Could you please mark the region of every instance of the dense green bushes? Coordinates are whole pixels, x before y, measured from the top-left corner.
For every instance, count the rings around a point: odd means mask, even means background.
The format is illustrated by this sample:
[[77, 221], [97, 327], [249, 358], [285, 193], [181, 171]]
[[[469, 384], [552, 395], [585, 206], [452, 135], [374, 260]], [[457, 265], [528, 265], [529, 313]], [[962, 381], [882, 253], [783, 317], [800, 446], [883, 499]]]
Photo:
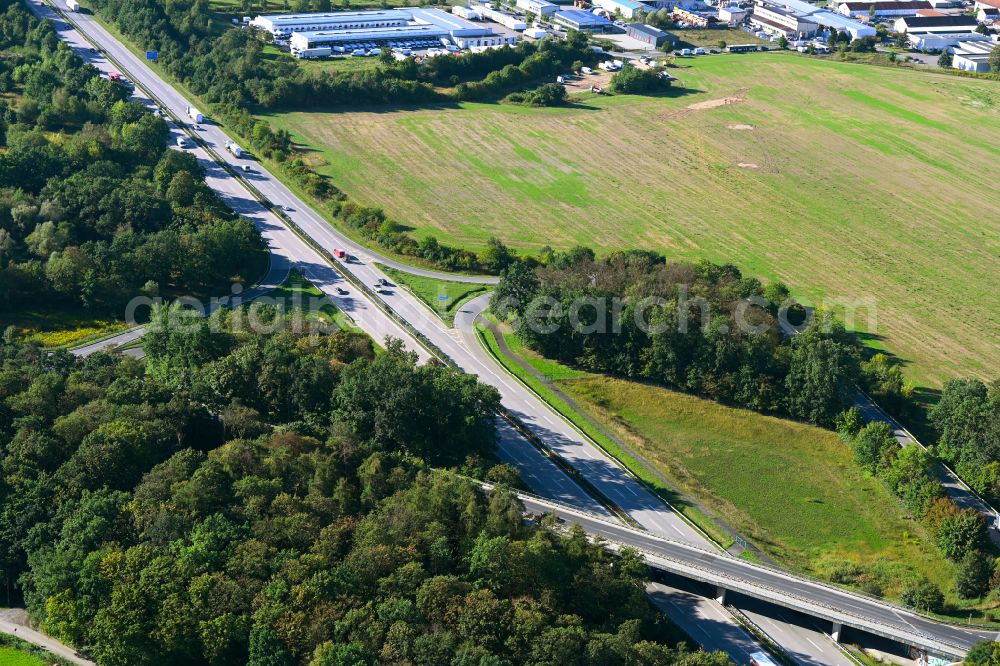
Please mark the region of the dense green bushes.
[[[984, 595], [990, 588], [994, 565], [992, 558], [984, 553], [989, 548], [985, 518], [973, 509], [960, 507], [945, 495], [943, 487], [933, 476], [933, 466], [937, 463], [932, 455], [917, 445], [900, 447], [888, 423], [877, 421], [864, 426], [855, 407], [838, 418], [838, 429], [850, 443], [856, 462], [869, 473], [881, 479], [904, 503], [912, 514], [923, 523], [945, 556], [957, 564], [955, 590], [961, 598], [975, 598]], [[926, 602], [928, 583], [923, 583], [912, 588], [913, 600], [903, 602], [923, 610], [940, 610], [940, 605]]]
[[589, 249], [579, 248], [568, 253], [543, 255], [544, 266], [534, 268], [517, 263], [503, 273], [494, 306], [501, 316], [514, 316], [516, 333], [529, 347], [547, 356], [594, 371], [654, 382], [764, 412], [786, 413], [814, 423], [829, 424], [850, 403], [860, 355], [858, 344], [839, 326], [822, 318], [812, 327], [790, 340], [779, 330], [776, 315], [789, 293], [780, 283], [766, 286], [729, 265], [673, 263], [653, 252], [617, 252], [597, 260]]
[[504, 98], [504, 102], [535, 107], [557, 106], [565, 103], [567, 98], [567, 93], [565, 87], [561, 84], [546, 83], [531, 91], [519, 92], [511, 93]]
[[127, 300], [139, 294], [201, 291], [235, 277], [263, 247], [252, 223], [232, 215], [205, 185], [195, 158], [167, 149], [168, 126], [137, 103], [127, 102], [128, 90], [98, 75], [97, 70], [85, 64], [57, 39], [49, 23], [36, 21], [24, 9], [12, 4], [0, 18], [0, 49], [12, 57], [0, 59], [0, 79], [16, 96], [16, 106], [1, 108], [6, 149], [0, 156], [0, 307], [13, 309], [25, 305], [70, 303], [119, 315]]
[[349, 664], [486, 665], [510, 664], [723, 666], [726, 658], [667, 647], [668, 623], [645, 599], [646, 567], [633, 551], [612, 556], [577, 529], [565, 538], [522, 522], [522, 505], [504, 488], [487, 497], [467, 479], [429, 471], [428, 465], [457, 467], [468, 474], [485, 474], [494, 446], [497, 392], [448, 367], [430, 364], [419, 367], [396, 343], [376, 358], [370, 340], [354, 332], [312, 337], [286, 330], [266, 337], [248, 332], [248, 313], [221, 311], [206, 321], [174, 310], [158, 311], [145, 344], [147, 363], [100, 354], [81, 360], [8, 341], [0, 342], [0, 440], [9, 443], [0, 450], [0, 567], [8, 581], [19, 580], [28, 609], [47, 632], [81, 647], [103, 666], [198, 664], [272, 666]]
[[664, 71], [657, 69], [642, 69], [632, 66], [626, 66], [612, 76], [611, 87], [614, 92], [624, 94], [649, 94], [669, 90], [671, 83], [670, 79], [664, 76]]
[[932, 425], [940, 435], [936, 450], [943, 459], [953, 465], [958, 473], [976, 490], [993, 501], [1000, 502], [1000, 382], [994, 382], [989, 386], [978, 380], [953, 380], [946, 383], [938, 403], [930, 411], [929, 416]]

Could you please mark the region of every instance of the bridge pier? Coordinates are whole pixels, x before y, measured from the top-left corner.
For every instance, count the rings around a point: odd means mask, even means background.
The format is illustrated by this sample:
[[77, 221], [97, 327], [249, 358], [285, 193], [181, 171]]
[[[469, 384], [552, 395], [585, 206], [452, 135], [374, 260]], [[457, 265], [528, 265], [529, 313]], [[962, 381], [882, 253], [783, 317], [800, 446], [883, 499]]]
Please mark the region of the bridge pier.
[[716, 588], [716, 598], [715, 596], [717, 602], [723, 605], [725, 604], [727, 590], [724, 587], [718, 586]]
[[841, 635], [843, 628], [841, 623], [834, 622], [832, 626], [831, 638], [832, 638], [834, 642], [839, 643]]

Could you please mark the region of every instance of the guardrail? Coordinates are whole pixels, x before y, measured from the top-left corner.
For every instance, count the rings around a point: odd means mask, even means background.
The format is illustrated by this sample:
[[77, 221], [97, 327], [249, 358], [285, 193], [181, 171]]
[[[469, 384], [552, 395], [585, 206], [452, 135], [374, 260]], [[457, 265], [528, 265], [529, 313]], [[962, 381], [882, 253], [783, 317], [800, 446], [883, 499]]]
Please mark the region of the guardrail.
[[[545, 405], [551, 408], [555, 415], [566, 423], [580, 436], [612, 460], [616, 462], [621, 470], [635, 482], [642, 486], [645, 490], [658, 499], [687, 525], [720, 551], [725, 552], [724, 548], [703, 529], [678, 510], [655, 489], [638, 476], [619, 458], [607, 450], [560, 411], [553, 406], [532, 387], [514, 373], [507, 370], [507, 374]], [[625, 520], [634, 525], [640, 524], [629, 516], [584, 479], [587, 488], [593, 488], [596, 497], [615, 506], [615, 512], [625, 514]], [[484, 350], [502, 367], [506, 369], [505, 364], [489, 347], [485, 342], [481, 331], [475, 330], [476, 336]], [[582, 478], [578, 471], [560, 458], [554, 457], [574, 472], [570, 476], [578, 475]], [[532, 436], [538, 438], [530, 431], [525, 436], [531, 441]]]
[[[794, 604], [782, 604], [829, 620], [843, 623], [872, 633], [897, 639], [917, 637], [924, 646], [944, 652], [949, 656], [962, 657], [967, 649], [963, 646], [911, 627], [904, 630], [885, 623], [873, 617], [859, 614], [759, 582], [718, 571], [704, 564], [705, 556], [712, 558], [723, 558], [731, 564], [751, 570], [763, 570], [793, 582], [799, 582], [823, 588], [841, 595], [856, 597], [892, 613], [904, 613], [943, 625], [951, 625], [917, 611], [896, 606], [885, 601], [859, 592], [845, 590], [826, 582], [774, 568], [764, 564], [753, 563], [684, 542], [678, 541], [627, 526], [611, 523], [605, 518], [547, 499], [518, 492], [527, 501], [549, 508], [564, 517], [578, 516], [603, 524], [609, 532], [629, 532], [646, 540], [661, 541], [675, 548], [690, 551], [696, 556], [691, 561], [683, 560], [674, 555], [649, 548], [623, 542], [616, 542], [622, 546], [632, 548], [656, 560], [673, 563], [684, 569], [673, 572], [691, 577], [690, 572], [703, 572], [697, 579], [717, 584], [738, 583], [743, 589], [731, 585], [730, 589], [747, 593], [747, 588], [758, 588], [769, 593], [765, 598], [772, 601], [777, 599], [794, 600]], [[599, 534], [602, 538], [615, 541], [606, 534]], [[825, 609], [827, 613], [816, 613], [816, 608]]]

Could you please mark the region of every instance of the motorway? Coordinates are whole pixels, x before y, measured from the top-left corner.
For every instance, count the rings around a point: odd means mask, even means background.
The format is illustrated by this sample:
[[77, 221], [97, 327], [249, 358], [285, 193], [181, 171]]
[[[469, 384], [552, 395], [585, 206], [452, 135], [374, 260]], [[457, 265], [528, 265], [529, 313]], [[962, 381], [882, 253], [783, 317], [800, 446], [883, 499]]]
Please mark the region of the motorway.
[[[499, 389], [504, 407], [527, 429], [640, 526], [677, 541], [707, 547], [706, 538], [571, 425], [502, 369], [477, 342], [471, 324], [484, 302], [466, 304], [456, 319], [456, 329], [449, 328], [424, 304], [403, 289], [393, 289], [376, 304], [370, 294], [356, 288], [266, 206], [260, 203], [240, 181], [214, 160], [223, 159], [270, 202], [281, 207], [298, 228], [326, 251], [341, 247], [358, 260], [337, 265], [368, 287], [386, 276], [373, 264], [374, 260], [412, 273], [452, 280], [453, 275], [404, 266], [372, 252], [336, 231], [259, 163], [234, 157], [224, 148], [229, 139], [218, 126], [206, 120], [195, 134], [211, 151], [199, 147], [195, 151], [207, 174], [206, 181], [232, 209], [254, 221], [270, 245], [273, 268], [259, 287], [266, 287], [280, 276], [281, 262], [296, 267], [376, 341], [390, 335], [400, 339], [424, 361], [431, 355], [425, 347], [382, 309], [387, 307], [413, 327], [460, 368]], [[55, 22], [60, 35], [76, 52], [104, 71], [120, 69], [154, 96], [155, 102], [183, 120], [189, 103], [150, 68], [86, 14], [74, 13], [70, 16], [80, 31], [74, 30], [47, 7], [32, 5], [33, 10]], [[607, 518], [609, 514], [601, 505], [511, 426], [501, 420], [499, 430], [501, 455], [518, 466], [527, 485], [540, 494]], [[780, 621], [768, 633], [801, 664], [851, 665], [825, 634]], [[117, 65], [90, 51], [90, 45], [79, 32], [104, 49]], [[490, 283], [495, 278], [461, 278], [461, 280]], [[349, 290], [343, 298], [335, 292], [338, 286]], [[252, 164], [252, 173], [242, 174], [244, 164]]]
[[522, 501], [530, 514], [554, 513], [565, 521], [581, 525], [590, 535], [602, 538], [612, 544], [632, 547], [640, 551], [652, 565], [681, 576], [733, 590], [758, 599], [778, 602], [787, 608], [794, 608], [818, 617], [880, 635], [906, 637], [908, 643], [930, 649], [933, 653], [959, 658], [978, 641], [995, 639], [996, 631], [976, 630], [940, 622], [908, 609], [784, 571], [755, 564], [721, 553], [625, 526], [598, 515], [590, 515], [575, 508], [521, 493]]
[[[943, 487], [947, 496], [962, 508], [975, 510], [984, 517], [988, 526], [988, 534], [993, 544], [1000, 548], [1000, 532], [997, 528], [1000, 517], [995, 509], [973, 490], [950, 468], [938, 460], [933, 469], [934, 477]], [[891, 427], [893, 436], [901, 447], [912, 446], [926, 447], [893, 417], [886, 412], [866, 394], [859, 390], [855, 403], [865, 421], [884, 421]]]

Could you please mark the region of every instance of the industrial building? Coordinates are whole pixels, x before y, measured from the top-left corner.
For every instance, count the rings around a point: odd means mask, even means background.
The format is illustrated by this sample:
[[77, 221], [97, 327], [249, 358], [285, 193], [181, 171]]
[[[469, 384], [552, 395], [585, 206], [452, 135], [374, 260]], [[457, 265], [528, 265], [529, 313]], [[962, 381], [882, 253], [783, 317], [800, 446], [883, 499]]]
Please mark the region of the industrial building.
[[952, 64], [952, 68], [973, 72], [986, 73], [990, 71], [989, 58], [995, 44], [991, 42], [976, 41], [974, 42], [961, 42], [955, 47]]
[[518, 17], [500, 10], [480, 5], [471, 7], [481, 19], [493, 21], [510, 29], [517, 31], [524, 31], [527, 27], [527, 23]]
[[874, 11], [874, 18], [890, 18], [902, 16], [915, 16], [918, 10], [934, 8], [928, 0], [895, 0], [893, 1], [879, 1], [873, 2], [855, 1], [841, 2], [837, 9], [842, 15], [850, 17], [869, 18]]
[[795, 39], [814, 35], [818, 31], [819, 25], [808, 17], [762, 0], [758, 0], [750, 19], [751, 25], [762, 31], [772, 35]]
[[990, 23], [1000, 21], [1000, 9], [992, 7], [985, 7], [978, 10], [976, 17], [980, 23]]
[[650, 25], [638, 23], [632, 23], [627, 26], [626, 31], [627, 35], [654, 48], [658, 48], [665, 45], [668, 48], [672, 48], [677, 39], [673, 34]]
[[671, 16], [674, 21], [686, 23], [688, 26], [707, 27], [716, 21], [716, 16], [712, 16], [692, 10], [688, 10], [675, 5], [671, 12]]
[[896, 20], [894, 26], [896, 32], [904, 33], [918, 33], [922, 34], [939, 33], [974, 32], [978, 24], [977, 20], [973, 17], [961, 15], [947, 15], [945, 16], [912, 16], [902, 17]]
[[248, 24], [255, 28], [271, 33], [275, 39], [287, 39], [295, 32], [311, 32], [406, 26], [412, 17], [409, 12], [401, 10], [375, 10], [371, 11], [354, 11], [296, 14], [259, 15]]
[[876, 36], [876, 31], [874, 27], [846, 17], [827, 9], [821, 8], [803, 0], [769, 0], [774, 4], [781, 6], [788, 11], [794, 12], [800, 16], [807, 17], [825, 30], [846, 33], [853, 39], [862, 39]]
[[251, 23], [257, 28], [271, 32], [277, 38], [288, 38], [292, 54], [302, 57], [329, 55], [323, 50], [340, 45], [364, 43], [372, 44], [401, 43], [436, 41], [451, 43], [462, 48], [496, 46], [516, 42], [514, 37], [496, 34], [487, 26], [478, 25], [458, 16], [430, 8], [406, 8], [404, 9], [308, 14], [259, 16]]
[[516, 7], [525, 12], [529, 12], [539, 16], [549, 16], [559, 9], [557, 5], [546, 0], [516, 0]]
[[[784, 34], [787, 38], [810, 37], [819, 32], [824, 31], [848, 34], [853, 39], [862, 39], [876, 36], [875, 28], [801, 0], [760, 0], [754, 10], [754, 14], [765, 20], [755, 22], [751, 16], [751, 23], [770, 34], [777, 35]], [[767, 9], [777, 10], [784, 14], [780, 19], [774, 14], [768, 14]], [[798, 18], [798, 23], [794, 26], [791, 17]], [[758, 14], [759, 9], [766, 10]]]
[[632, 19], [641, 11], [652, 11], [652, 7], [634, 0], [594, 0], [594, 5], [603, 8], [613, 15], [619, 15], [626, 19]]
[[613, 23], [605, 17], [589, 12], [577, 9], [570, 9], [558, 11], [552, 17], [553, 23], [568, 28], [581, 31], [602, 32], [612, 29]]
[[736, 5], [729, 5], [718, 7], [718, 18], [720, 22], [733, 26], [741, 24], [746, 18], [749, 11]]
[[908, 41], [911, 47], [915, 50], [929, 52], [935, 52], [953, 49], [963, 42], [986, 42], [992, 44], [990, 37], [974, 32], [961, 32], [957, 33], [914, 33], [908, 35]]

